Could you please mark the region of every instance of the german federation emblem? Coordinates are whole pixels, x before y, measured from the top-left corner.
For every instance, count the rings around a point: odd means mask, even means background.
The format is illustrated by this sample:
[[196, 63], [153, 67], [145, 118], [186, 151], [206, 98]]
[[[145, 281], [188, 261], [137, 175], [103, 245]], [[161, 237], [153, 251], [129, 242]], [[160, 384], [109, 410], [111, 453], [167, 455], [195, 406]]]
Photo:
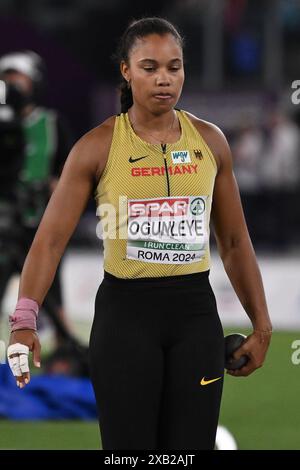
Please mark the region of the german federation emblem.
[[198, 149], [194, 149], [194, 153], [196, 158], [200, 160], [204, 159], [203, 158], [203, 156], [202, 151]]

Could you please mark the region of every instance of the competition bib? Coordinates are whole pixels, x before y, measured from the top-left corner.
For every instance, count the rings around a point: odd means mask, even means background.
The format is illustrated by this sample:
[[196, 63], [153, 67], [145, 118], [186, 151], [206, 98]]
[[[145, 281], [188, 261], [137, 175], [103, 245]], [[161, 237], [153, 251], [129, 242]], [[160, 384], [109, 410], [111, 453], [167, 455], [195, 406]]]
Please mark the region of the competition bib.
[[208, 232], [206, 224], [207, 218], [207, 196], [179, 196], [173, 197], [133, 200], [128, 200], [128, 218], [127, 259], [136, 260], [146, 262], [168, 264], [186, 264], [200, 261], [204, 256], [208, 239]]

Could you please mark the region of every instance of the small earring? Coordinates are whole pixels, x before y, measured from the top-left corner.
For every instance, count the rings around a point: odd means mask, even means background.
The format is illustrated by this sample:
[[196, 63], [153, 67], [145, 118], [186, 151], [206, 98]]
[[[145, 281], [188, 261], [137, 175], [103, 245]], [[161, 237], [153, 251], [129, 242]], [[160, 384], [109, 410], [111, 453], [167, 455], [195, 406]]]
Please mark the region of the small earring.
[[131, 87], [130, 78], [127, 82], [127, 88], [130, 89]]

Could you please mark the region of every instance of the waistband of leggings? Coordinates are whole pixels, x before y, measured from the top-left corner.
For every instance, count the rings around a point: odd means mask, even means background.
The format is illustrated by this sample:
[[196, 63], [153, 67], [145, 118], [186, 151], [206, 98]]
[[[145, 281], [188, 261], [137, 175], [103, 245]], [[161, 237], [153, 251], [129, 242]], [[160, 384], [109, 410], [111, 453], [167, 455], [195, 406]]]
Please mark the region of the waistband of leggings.
[[134, 285], [141, 285], [139, 284], [148, 285], [165, 285], [182, 284], [194, 282], [199, 282], [204, 280], [208, 280], [210, 270], [206, 271], [183, 275], [166, 276], [158, 277], [131, 278], [119, 278], [105, 271], [104, 272], [104, 280], [115, 284], [127, 286]]

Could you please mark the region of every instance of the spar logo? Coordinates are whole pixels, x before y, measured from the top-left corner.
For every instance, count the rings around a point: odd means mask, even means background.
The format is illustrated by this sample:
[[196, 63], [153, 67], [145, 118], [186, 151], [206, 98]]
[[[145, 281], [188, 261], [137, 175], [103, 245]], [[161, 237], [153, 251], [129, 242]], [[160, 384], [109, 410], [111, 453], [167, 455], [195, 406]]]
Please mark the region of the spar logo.
[[158, 199], [135, 201], [129, 201], [129, 217], [170, 217], [183, 216], [187, 214], [189, 205], [189, 198], [183, 198]]
[[185, 163], [191, 163], [190, 154], [188, 150], [184, 150], [182, 151], [173, 151], [171, 152], [172, 160], [174, 164]]
[[190, 210], [191, 212], [194, 216], [201, 215], [205, 210], [205, 200], [199, 197], [194, 199], [191, 202]]

